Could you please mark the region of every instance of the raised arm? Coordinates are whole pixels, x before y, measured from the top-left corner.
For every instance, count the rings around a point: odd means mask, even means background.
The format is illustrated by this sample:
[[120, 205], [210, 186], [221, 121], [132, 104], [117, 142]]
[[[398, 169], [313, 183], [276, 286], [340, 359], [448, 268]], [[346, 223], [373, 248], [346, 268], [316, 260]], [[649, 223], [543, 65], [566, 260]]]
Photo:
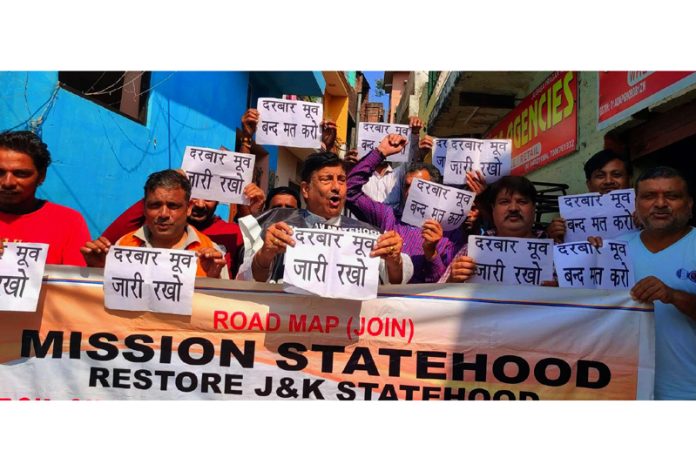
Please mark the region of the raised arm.
[[337, 127], [335, 122], [330, 120], [325, 120], [320, 123], [321, 129], [321, 147], [322, 151], [326, 151], [333, 152], [334, 148], [337, 138]]
[[253, 140], [253, 135], [255, 134], [259, 118], [259, 111], [250, 107], [243, 115], [241, 120], [242, 132], [238, 151], [244, 153], [253, 153], [252, 148], [254, 147]]
[[409, 125], [411, 129], [409, 153], [407, 162], [401, 164], [396, 166], [391, 176], [395, 182], [391, 190], [383, 202], [388, 205], [394, 208], [398, 207], [401, 202], [401, 190], [406, 172], [414, 162], [422, 162], [427, 154], [431, 151], [433, 143], [432, 137], [426, 135], [422, 138], [419, 137], [423, 122], [416, 116], [409, 117]]
[[363, 186], [370, 178], [377, 166], [387, 157], [401, 151], [406, 144], [406, 139], [399, 134], [390, 134], [381, 141], [378, 147], [374, 149], [356, 164], [348, 175], [347, 184], [347, 204], [350, 210], [360, 215], [363, 220], [377, 227], [383, 228], [385, 213], [392, 211], [388, 205], [372, 200], [363, 191]]

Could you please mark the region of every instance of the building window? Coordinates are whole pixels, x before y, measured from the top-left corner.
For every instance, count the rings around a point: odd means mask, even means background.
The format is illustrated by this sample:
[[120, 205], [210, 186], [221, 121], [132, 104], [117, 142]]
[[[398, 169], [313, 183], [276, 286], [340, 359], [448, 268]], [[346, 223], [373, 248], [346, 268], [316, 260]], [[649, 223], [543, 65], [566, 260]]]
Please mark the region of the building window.
[[139, 71], [102, 71], [86, 72], [59, 72], [58, 77], [60, 85], [67, 90], [81, 96], [122, 115], [144, 124], [147, 116], [147, 104], [150, 86], [151, 73]]
[[429, 100], [434, 91], [435, 87], [436, 84], [439, 77], [440, 73], [439, 71], [430, 71], [428, 74], [427, 96], [428, 100]]

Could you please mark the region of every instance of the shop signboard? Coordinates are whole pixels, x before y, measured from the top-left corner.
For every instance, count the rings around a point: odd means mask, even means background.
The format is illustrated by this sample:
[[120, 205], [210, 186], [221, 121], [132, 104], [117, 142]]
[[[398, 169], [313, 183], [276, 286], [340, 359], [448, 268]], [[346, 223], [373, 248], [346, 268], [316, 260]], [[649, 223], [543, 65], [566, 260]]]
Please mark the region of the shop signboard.
[[696, 72], [690, 71], [660, 71], [656, 72], [644, 71], [609, 71], [607, 72], [598, 72], [598, 118], [597, 129], [602, 130], [663, 99], [691, 85], [696, 83]]
[[512, 175], [524, 175], [575, 151], [577, 147], [578, 107], [578, 72], [567, 72], [554, 72], [488, 133], [484, 137], [511, 139], [513, 143], [512, 154]]

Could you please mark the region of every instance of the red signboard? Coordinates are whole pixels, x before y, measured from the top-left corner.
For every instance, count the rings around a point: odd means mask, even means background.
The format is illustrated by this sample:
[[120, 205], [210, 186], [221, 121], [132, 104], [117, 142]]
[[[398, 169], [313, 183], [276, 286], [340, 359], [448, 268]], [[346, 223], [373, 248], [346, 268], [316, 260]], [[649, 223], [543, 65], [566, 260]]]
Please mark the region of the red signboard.
[[577, 144], [577, 121], [578, 89], [576, 72], [554, 72], [495, 127], [487, 134], [487, 138], [504, 138], [511, 139], [513, 143], [512, 154], [512, 175], [524, 175], [575, 151]]
[[612, 72], [598, 72], [598, 129], [602, 129], [625, 118], [642, 109], [696, 82], [696, 72], [690, 71], [679, 72], [616, 71]]

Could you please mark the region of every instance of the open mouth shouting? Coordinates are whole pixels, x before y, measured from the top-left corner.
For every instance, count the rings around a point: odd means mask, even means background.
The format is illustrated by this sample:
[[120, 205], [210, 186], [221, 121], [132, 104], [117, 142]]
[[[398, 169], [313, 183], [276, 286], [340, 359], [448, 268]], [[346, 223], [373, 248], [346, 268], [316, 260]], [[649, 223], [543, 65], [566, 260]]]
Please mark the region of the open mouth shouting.
[[329, 197], [329, 204], [331, 208], [339, 208], [341, 204], [341, 199], [339, 195], [335, 194]]

